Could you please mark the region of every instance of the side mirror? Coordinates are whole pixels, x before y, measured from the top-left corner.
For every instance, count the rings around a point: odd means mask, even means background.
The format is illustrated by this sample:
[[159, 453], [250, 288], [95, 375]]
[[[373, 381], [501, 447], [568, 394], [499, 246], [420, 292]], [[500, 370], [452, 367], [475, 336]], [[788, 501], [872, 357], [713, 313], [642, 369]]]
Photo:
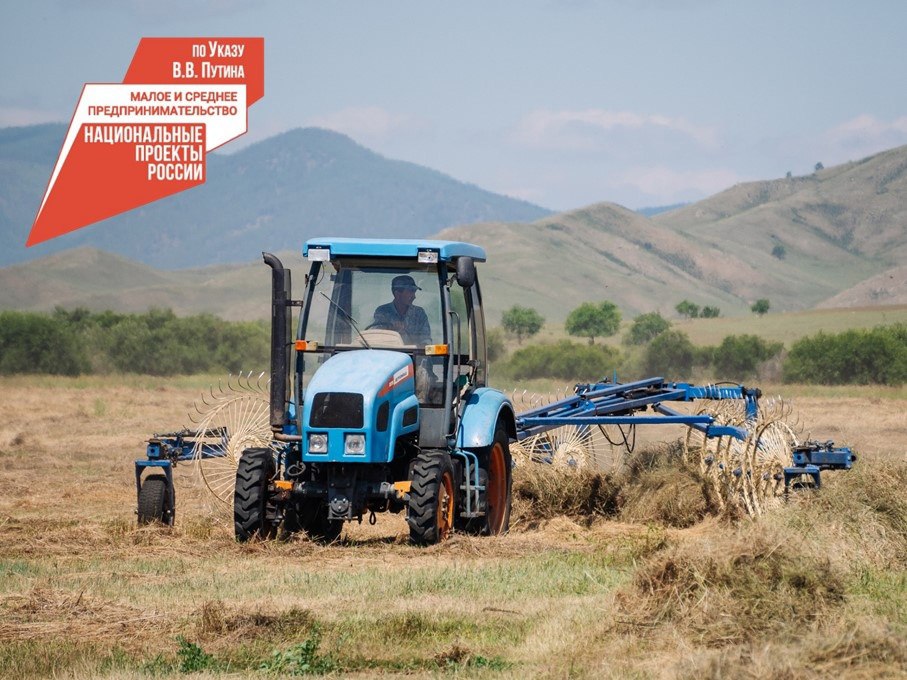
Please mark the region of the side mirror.
[[456, 268], [456, 277], [458, 285], [464, 288], [469, 288], [476, 282], [476, 271], [473, 258], [466, 256], [457, 257]]

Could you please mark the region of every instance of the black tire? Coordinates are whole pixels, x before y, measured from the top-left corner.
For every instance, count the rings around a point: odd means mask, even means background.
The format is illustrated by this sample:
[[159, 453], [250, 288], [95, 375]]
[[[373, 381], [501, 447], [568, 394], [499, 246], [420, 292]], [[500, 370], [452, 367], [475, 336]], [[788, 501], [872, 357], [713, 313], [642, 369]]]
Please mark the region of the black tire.
[[242, 543], [256, 538], [269, 539], [276, 535], [276, 527], [272, 520], [275, 513], [268, 494], [269, 483], [276, 476], [276, 465], [271, 450], [266, 448], [251, 448], [244, 451], [238, 463], [234, 496], [234, 523], [236, 539]]
[[461, 519], [462, 526], [457, 527], [469, 533], [487, 535], [499, 535], [508, 532], [512, 505], [512, 461], [509, 449], [509, 437], [503, 424], [499, 421], [491, 446], [474, 450], [479, 460], [479, 465], [486, 475], [486, 513], [483, 517], [468, 519]]
[[175, 516], [173, 500], [169, 490], [166, 476], [162, 474], [154, 474], [146, 477], [141, 486], [138, 496], [138, 524], [143, 525], [158, 522], [172, 527]]
[[412, 466], [411, 485], [407, 519], [410, 529], [410, 537], [412, 542], [418, 545], [430, 545], [446, 540], [453, 529], [454, 520], [457, 510], [456, 494], [458, 486], [454, 478], [453, 466], [449, 454], [442, 451], [423, 451], [416, 458]]

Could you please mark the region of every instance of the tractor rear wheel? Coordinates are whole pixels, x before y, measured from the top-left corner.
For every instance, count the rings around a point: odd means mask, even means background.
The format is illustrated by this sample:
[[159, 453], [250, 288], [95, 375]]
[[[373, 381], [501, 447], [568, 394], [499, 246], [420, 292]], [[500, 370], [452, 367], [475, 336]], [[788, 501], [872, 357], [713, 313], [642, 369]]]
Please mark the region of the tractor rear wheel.
[[170, 492], [169, 492], [166, 476], [161, 474], [147, 476], [141, 486], [138, 496], [138, 523], [142, 525], [159, 522], [169, 526], [173, 525], [175, 513]]
[[242, 543], [255, 538], [266, 539], [273, 538], [276, 533], [276, 527], [272, 521], [274, 510], [268, 491], [270, 482], [276, 476], [276, 466], [272, 451], [267, 448], [251, 448], [244, 451], [238, 463], [234, 496], [234, 523], [236, 539]]
[[431, 545], [447, 539], [452, 531], [457, 507], [454, 474], [450, 455], [443, 451], [423, 451], [416, 458], [412, 467], [412, 475], [407, 519], [410, 529], [411, 541], [419, 545]]
[[483, 533], [490, 535], [504, 534], [508, 531], [511, 511], [512, 493], [512, 463], [509, 448], [509, 437], [500, 423], [496, 429], [493, 443], [486, 457], [488, 479], [486, 487], [487, 507]]
[[509, 448], [509, 437], [503, 424], [498, 423], [491, 446], [473, 450], [478, 458], [480, 467], [486, 474], [485, 490], [486, 510], [484, 517], [459, 520], [458, 527], [468, 533], [487, 535], [497, 535], [506, 533], [509, 529], [512, 499], [512, 460]]

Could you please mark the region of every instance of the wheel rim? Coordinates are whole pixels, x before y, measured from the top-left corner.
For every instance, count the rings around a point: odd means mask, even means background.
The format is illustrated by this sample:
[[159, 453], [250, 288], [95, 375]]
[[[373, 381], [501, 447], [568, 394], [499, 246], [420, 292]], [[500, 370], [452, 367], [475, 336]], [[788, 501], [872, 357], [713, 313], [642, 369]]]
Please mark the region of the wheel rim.
[[501, 532], [505, 518], [506, 506], [506, 486], [507, 474], [505, 463], [504, 449], [501, 443], [495, 442], [490, 453], [487, 487], [487, 499], [488, 503], [487, 518], [489, 533], [496, 534]]
[[445, 472], [442, 477], [438, 492], [437, 522], [438, 538], [439, 541], [445, 540], [449, 537], [453, 524], [454, 510], [453, 482], [451, 473]]

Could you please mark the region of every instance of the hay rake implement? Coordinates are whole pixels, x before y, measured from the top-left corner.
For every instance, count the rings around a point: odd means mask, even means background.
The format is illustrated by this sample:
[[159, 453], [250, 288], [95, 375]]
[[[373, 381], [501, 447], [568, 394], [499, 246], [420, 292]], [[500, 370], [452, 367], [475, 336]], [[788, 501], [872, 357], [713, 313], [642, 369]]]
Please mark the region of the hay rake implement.
[[[617, 426], [625, 444], [629, 450], [637, 425], [682, 425], [690, 428], [684, 448], [688, 458], [697, 454], [702, 473], [713, 480], [724, 498], [738, 499], [749, 514], [762, 514], [766, 499], [797, 488], [821, 487], [821, 470], [849, 470], [856, 458], [849, 447], [835, 447], [834, 442], [798, 441], [796, 435], [786, 422], [791, 410], [779, 401], [771, 401], [760, 410], [761, 390], [740, 385], [696, 385], [668, 382], [661, 376], [628, 383], [610, 381], [576, 385], [573, 395], [543, 403], [544, 399], [534, 395], [528, 399], [529, 408], [516, 414], [517, 441], [530, 459], [545, 463], [565, 463], [565, 456], [557, 442], [547, 434], [560, 428], [572, 433], [573, 442], [591, 442], [593, 428], [599, 428], [611, 445], [615, 443], [604, 431], [605, 426]], [[723, 404], [710, 413], [705, 410], [692, 414], [681, 412], [672, 404], [697, 401]], [[577, 464], [582, 456], [567, 454], [566, 464]]]

